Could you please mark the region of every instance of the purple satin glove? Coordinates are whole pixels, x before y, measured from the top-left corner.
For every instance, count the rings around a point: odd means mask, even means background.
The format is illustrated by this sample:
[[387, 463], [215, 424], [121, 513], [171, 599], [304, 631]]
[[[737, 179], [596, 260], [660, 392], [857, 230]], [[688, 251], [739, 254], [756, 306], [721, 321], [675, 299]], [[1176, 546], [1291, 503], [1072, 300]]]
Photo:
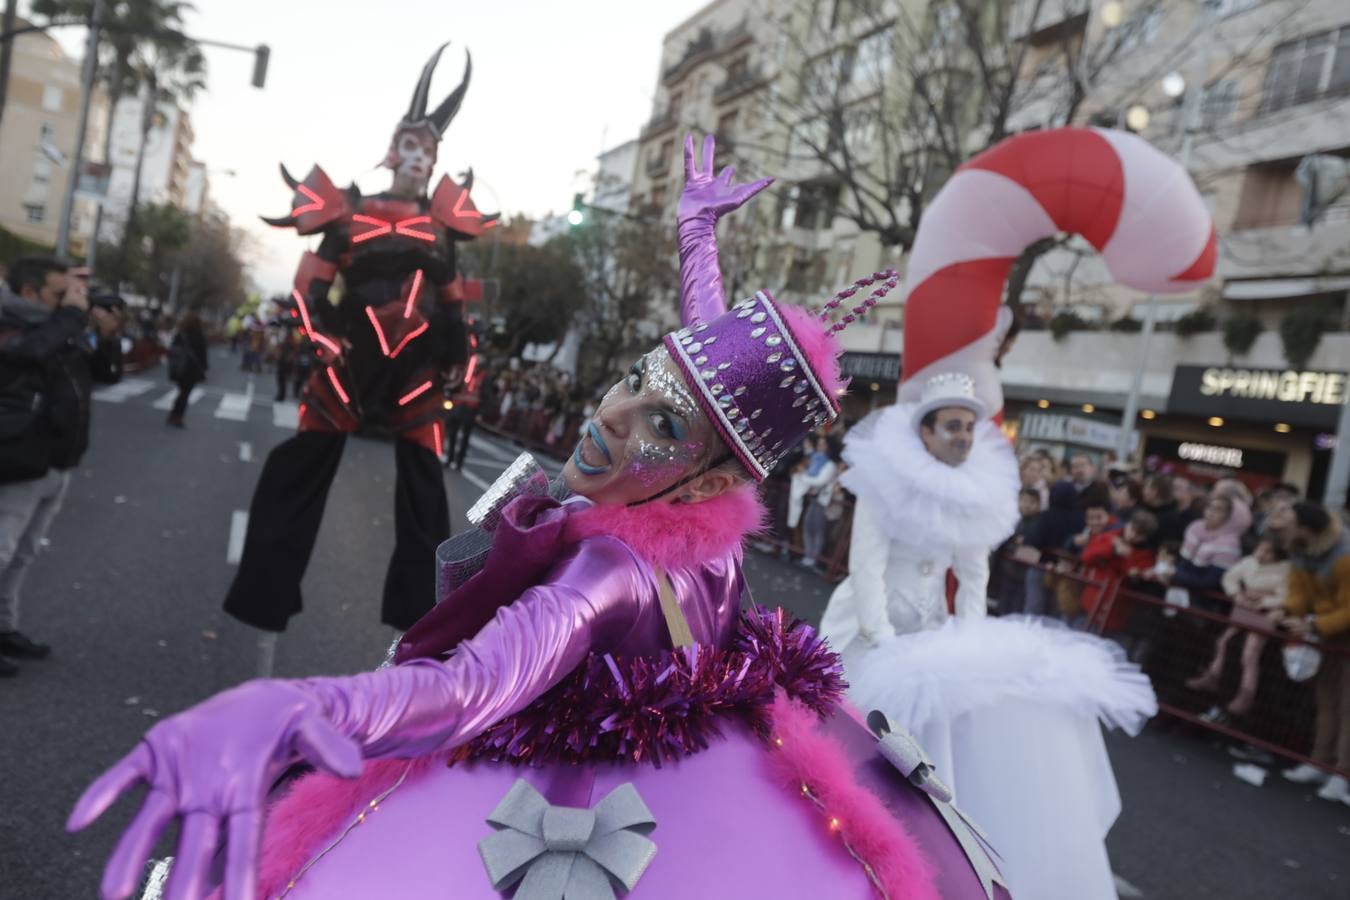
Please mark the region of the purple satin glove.
[[223, 834], [226, 842], [225, 900], [253, 900], [256, 893], [256, 865], [267, 792], [286, 768], [303, 760], [342, 778], [360, 775], [363, 758], [412, 758], [459, 746], [502, 718], [520, 710], [571, 672], [595, 648], [606, 652], [641, 632], [649, 645], [664, 626], [651, 574], [623, 544], [609, 537], [584, 541], [550, 570], [543, 584], [529, 588], [445, 660], [423, 659], [353, 677], [254, 681], [223, 693], [154, 726], [133, 751], [85, 790], [66, 826], [79, 831], [100, 816], [123, 793], [142, 782], [150, 786], [143, 807], [114, 850], [101, 884], [104, 900], [120, 900], [136, 890], [144, 864], [164, 828], [177, 816], [184, 820], [165, 900], [192, 900], [203, 895], [214, 854]]
[[679, 241], [682, 324], [688, 327], [714, 318], [726, 310], [715, 232], [718, 219], [741, 206], [774, 181], [771, 177], [747, 184], [733, 185], [734, 167], [727, 167], [714, 179], [715, 138], [710, 134], [704, 139], [702, 166], [696, 162], [693, 135], [687, 135], [684, 146], [685, 186], [679, 202], [677, 216]]
[[321, 702], [304, 684], [281, 681], [254, 681], [235, 688], [154, 726], [132, 752], [96, 780], [82, 795], [68, 821], [67, 830], [81, 830], [100, 816], [124, 792], [141, 781], [150, 787], [138, 815], [123, 834], [105, 870], [100, 893], [109, 900], [131, 896], [142, 880], [145, 862], [163, 831], [175, 817], [183, 817], [175, 858], [165, 900], [187, 900], [205, 895], [206, 880], [223, 831], [226, 838], [225, 898], [243, 900], [256, 894], [256, 858], [264, 817], [264, 798], [269, 788], [287, 767], [303, 760], [339, 777], [356, 777], [363, 769], [360, 745], [339, 733], [325, 716]]

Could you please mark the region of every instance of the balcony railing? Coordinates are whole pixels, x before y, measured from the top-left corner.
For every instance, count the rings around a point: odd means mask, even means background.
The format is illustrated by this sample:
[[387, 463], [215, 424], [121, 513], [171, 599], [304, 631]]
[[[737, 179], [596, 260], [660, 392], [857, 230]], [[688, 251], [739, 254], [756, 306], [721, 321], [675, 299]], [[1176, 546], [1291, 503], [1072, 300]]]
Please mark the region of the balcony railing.
[[764, 73], [759, 67], [748, 67], [729, 75], [714, 91], [714, 102], [719, 103], [727, 102], [739, 96], [764, 84], [766, 80]]

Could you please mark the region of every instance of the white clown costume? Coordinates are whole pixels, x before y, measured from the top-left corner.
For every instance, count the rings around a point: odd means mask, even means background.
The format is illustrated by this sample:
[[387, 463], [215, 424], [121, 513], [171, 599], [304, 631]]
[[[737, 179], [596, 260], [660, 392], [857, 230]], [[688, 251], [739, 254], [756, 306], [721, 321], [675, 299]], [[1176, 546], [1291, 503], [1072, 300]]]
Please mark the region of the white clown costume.
[[[1001, 301], [1005, 276], [1025, 245], [1064, 230], [1082, 235], [1097, 247], [1118, 281], [1155, 290], [1192, 290], [1212, 273], [1214, 238], [1203, 203], [1179, 166], [1133, 136], [1101, 130], [1060, 129], [1012, 138], [963, 165], [926, 212], [909, 264], [901, 403], [870, 416], [846, 437], [842, 484], [857, 497], [848, 578], [831, 597], [820, 631], [843, 654], [852, 702], [861, 709], [878, 709], [917, 738], [965, 811], [981, 825], [1003, 862], [1013, 896], [1021, 900], [1104, 900], [1117, 896], [1103, 840], [1122, 807], [1099, 723], [1135, 734], [1158, 709], [1149, 681], [1114, 644], [1046, 620], [1024, 617], [986, 618], [988, 554], [1010, 535], [1017, 521], [1018, 471], [1012, 446], [991, 417], [1001, 415], [1002, 397], [995, 357], [1010, 319]], [[918, 431], [923, 413], [953, 405], [976, 410], [978, 422], [971, 453], [962, 465], [948, 466], [926, 451]], [[952, 614], [948, 613], [946, 581], [949, 568], [959, 581]]]

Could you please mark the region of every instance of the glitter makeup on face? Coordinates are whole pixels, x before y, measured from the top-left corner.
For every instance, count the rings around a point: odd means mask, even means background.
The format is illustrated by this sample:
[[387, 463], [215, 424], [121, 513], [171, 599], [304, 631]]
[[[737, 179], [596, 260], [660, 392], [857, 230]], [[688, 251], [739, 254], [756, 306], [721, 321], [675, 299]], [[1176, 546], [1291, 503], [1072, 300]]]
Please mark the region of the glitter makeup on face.
[[701, 411], [685, 383], [674, 367], [665, 348], [661, 347], [648, 353], [644, 363], [644, 381], [654, 393], [659, 394], [672, 410], [680, 415], [692, 425], [697, 417], [701, 415]]

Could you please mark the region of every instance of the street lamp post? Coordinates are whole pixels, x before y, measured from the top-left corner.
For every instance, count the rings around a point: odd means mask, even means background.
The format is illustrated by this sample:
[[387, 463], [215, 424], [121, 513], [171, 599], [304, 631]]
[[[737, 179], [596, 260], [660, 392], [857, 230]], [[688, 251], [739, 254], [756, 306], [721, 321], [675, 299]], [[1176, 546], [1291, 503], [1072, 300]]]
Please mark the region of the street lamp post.
[[[1181, 121], [1182, 140], [1177, 159], [1183, 170], [1188, 170], [1192, 149], [1194, 133], [1201, 108], [1201, 101], [1207, 79], [1212, 27], [1218, 5], [1216, 0], [1203, 0], [1200, 27], [1200, 48], [1196, 55], [1199, 74], [1194, 87], [1188, 94], [1185, 78], [1179, 73], [1170, 73], [1162, 80], [1163, 93], [1174, 99], [1182, 97]], [[1147, 368], [1158, 313], [1159, 299], [1157, 294], [1151, 294], [1147, 299], [1131, 386], [1122, 415], [1117, 452], [1118, 459], [1129, 460], [1133, 454], [1143, 381]]]

